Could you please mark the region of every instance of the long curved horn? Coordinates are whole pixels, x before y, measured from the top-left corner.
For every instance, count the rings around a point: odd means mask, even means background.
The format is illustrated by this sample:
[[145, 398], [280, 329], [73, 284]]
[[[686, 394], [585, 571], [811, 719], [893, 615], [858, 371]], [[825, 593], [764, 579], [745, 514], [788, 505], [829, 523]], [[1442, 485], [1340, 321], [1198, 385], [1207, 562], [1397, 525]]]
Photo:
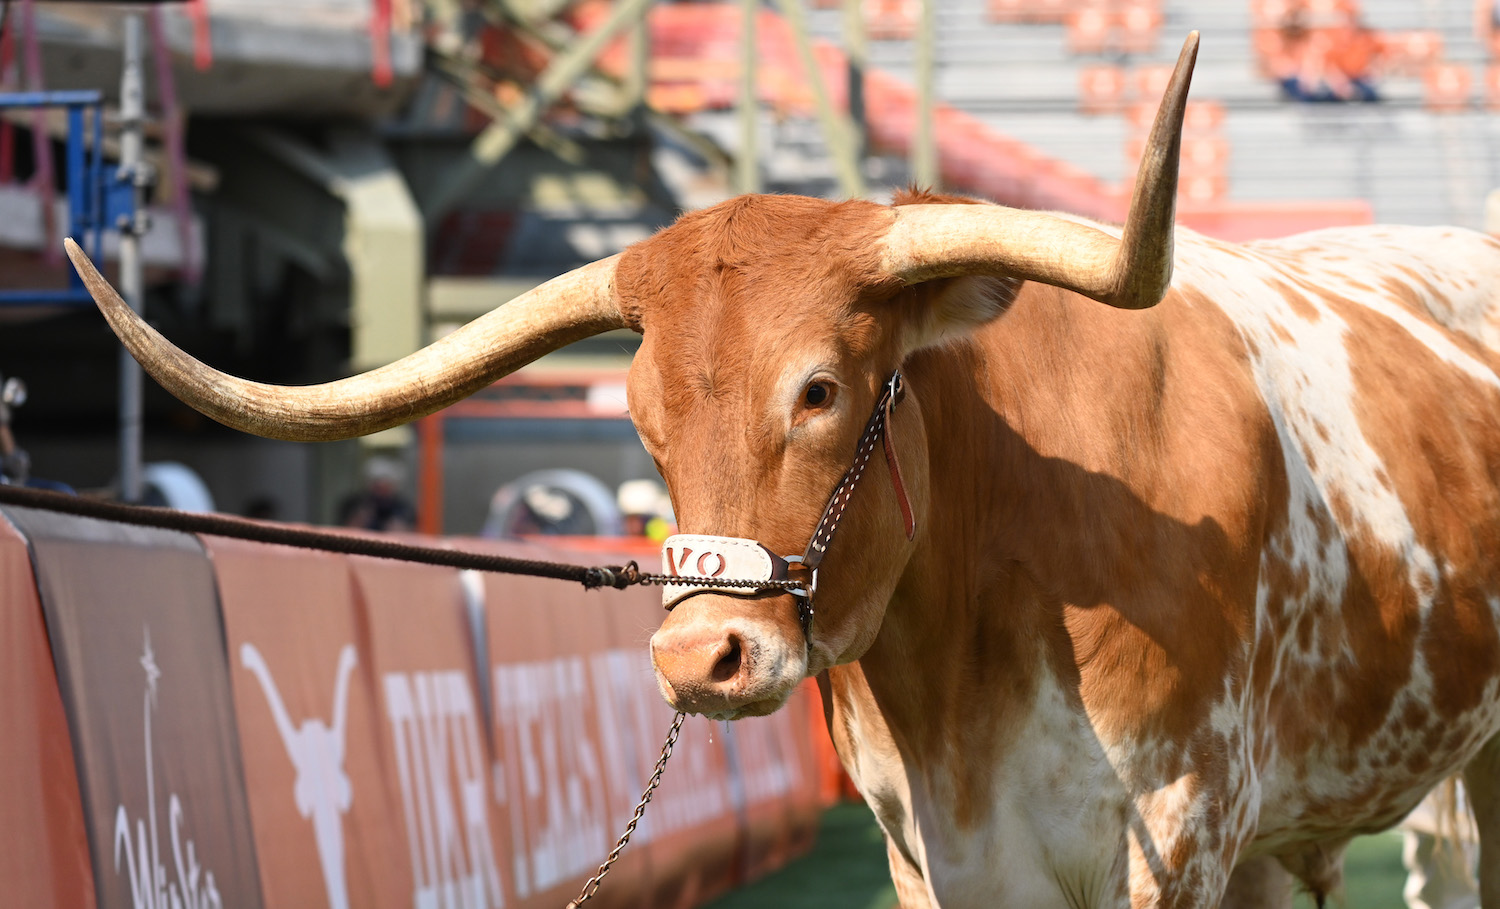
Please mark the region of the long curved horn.
[[299, 441], [327, 441], [364, 435], [417, 419], [464, 398], [535, 359], [568, 343], [625, 325], [613, 295], [612, 283], [617, 256], [608, 257], [553, 279], [401, 360], [356, 376], [313, 386], [277, 386], [239, 379], [209, 367], [177, 348], [137, 316], [103, 277], [75, 242], [65, 240], [66, 252], [115, 333], [150, 375], [185, 403], [228, 426], [265, 437]]
[[896, 207], [881, 250], [883, 270], [911, 284], [943, 277], [987, 275], [1019, 277], [1070, 289], [1112, 306], [1137, 310], [1157, 304], [1166, 292], [1172, 272], [1173, 229], [1182, 123], [1189, 84], [1198, 49], [1198, 32], [1188, 35], [1159, 109], [1140, 165], [1122, 240], [1060, 215], [988, 205], [919, 204]]

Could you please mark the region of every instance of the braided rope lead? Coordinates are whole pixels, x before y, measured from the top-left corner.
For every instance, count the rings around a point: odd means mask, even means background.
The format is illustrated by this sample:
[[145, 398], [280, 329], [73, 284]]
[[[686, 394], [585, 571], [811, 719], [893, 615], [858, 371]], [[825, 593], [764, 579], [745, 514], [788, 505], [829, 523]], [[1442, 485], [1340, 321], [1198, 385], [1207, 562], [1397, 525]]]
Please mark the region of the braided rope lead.
[[567, 904], [566, 909], [575, 909], [595, 895], [603, 881], [619, 857], [642, 818], [645, 810], [662, 778], [666, 764], [678, 739], [686, 714], [678, 711], [666, 737], [662, 750], [651, 777], [623, 833], [594, 876], [585, 882], [578, 897]]
[[[694, 583], [713, 579], [678, 578], [641, 573], [634, 560], [623, 566], [589, 567], [531, 560], [407, 543], [350, 534], [306, 529], [215, 514], [200, 514], [90, 499], [53, 492], [0, 484], [0, 504], [41, 509], [78, 516], [189, 533], [202, 533], [282, 545], [459, 568], [544, 577], [578, 582], [588, 589], [608, 588], [623, 589], [636, 584]], [[641, 821], [679, 737], [686, 714], [676, 713], [653, 773], [620, 839], [592, 878], [586, 882], [577, 899], [567, 905], [573, 909], [593, 897]], [[787, 582], [729, 582], [736, 586], [782, 586]]]
[[345, 531], [330, 531], [248, 519], [213, 513], [190, 513], [162, 507], [141, 506], [64, 494], [57, 492], [0, 484], [0, 506], [17, 506], [127, 524], [187, 533], [198, 533], [308, 549], [443, 566], [460, 569], [533, 576], [580, 583], [587, 589], [611, 588], [620, 590], [637, 583], [640, 573], [633, 562], [626, 566], [594, 567], [535, 560], [440, 546], [427, 545]]

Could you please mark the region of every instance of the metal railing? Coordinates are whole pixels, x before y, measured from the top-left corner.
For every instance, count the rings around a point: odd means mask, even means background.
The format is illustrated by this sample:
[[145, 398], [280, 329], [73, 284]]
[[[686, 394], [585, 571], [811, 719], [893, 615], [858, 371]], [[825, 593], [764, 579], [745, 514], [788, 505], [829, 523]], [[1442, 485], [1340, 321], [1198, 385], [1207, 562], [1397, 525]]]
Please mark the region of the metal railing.
[[[100, 91], [56, 91], [0, 94], [0, 109], [63, 108], [66, 116], [67, 132], [65, 154], [68, 223], [64, 232], [76, 239], [96, 262], [101, 259], [104, 230], [130, 225], [136, 217], [132, 182], [115, 170], [106, 168], [103, 153], [103, 97]], [[0, 289], [0, 305], [47, 304], [86, 304], [92, 302], [78, 275], [69, 269], [69, 285], [65, 288]], [[44, 235], [42, 243], [51, 243], [54, 238]], [[43, 206], [53, 204], [49, 198], [42, 201]], [[44, 231], [48, 219], [43, 216]]]

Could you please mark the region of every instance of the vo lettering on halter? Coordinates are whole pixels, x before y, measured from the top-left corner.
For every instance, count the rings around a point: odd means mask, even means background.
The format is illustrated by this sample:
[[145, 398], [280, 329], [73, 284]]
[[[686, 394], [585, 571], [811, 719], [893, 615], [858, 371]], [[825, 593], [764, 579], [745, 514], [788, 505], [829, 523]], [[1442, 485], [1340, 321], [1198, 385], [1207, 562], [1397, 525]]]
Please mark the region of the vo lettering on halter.
[[[728, 567], [728, 561], [723, 553], [710, 550], [704, 550], [700, 552], [692, 570], [684, 570], [695, 551], [692, 547], [677, 547], [667, 546], [664, 550], [667, 574], [676, 577], [689, 576], [711, 578], [723, 577]], [[677, 554], [679, 548], [682, 554]]]
[[715, 586], [714, 579], [745, 581], [770, 580], [777, 576], [776, 564], [782, 560], [776, 558], [757, 541], [739, 538], [692, 534], [678, 534], [665, 539], [662, 550], [663, 574], [684, 579], [684, 583], [670, 583], [663, 585], [663, 604], [669, 609], [679, 601], [693, 594], [710, 591], [740, 596], [751, 596], [757, 592], [755, 588]]

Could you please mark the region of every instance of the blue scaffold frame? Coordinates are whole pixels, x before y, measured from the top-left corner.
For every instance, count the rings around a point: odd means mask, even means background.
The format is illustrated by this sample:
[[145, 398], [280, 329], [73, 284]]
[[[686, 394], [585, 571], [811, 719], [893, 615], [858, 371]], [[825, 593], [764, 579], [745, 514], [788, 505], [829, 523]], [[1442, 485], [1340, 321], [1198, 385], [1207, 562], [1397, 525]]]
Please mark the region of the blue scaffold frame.
[[[67, 121], [67, 138], [65, 154], [68, 224], [65, 234], [73, 237], [96, 262], [102, 262], [103, 233], [108, 229], [133, 226], [136, 215], [132, 181], [116, 168], [106, 168], [103, 152], [103, 94], [94, 90], [0, 93], [0, 109], [27, 108], [65, 108]], [[87, 304], [93, 302], [74, 269], [67, 269], [69, 280], [67, 288], [33, 289], [0, 289], [0, 305]]]

